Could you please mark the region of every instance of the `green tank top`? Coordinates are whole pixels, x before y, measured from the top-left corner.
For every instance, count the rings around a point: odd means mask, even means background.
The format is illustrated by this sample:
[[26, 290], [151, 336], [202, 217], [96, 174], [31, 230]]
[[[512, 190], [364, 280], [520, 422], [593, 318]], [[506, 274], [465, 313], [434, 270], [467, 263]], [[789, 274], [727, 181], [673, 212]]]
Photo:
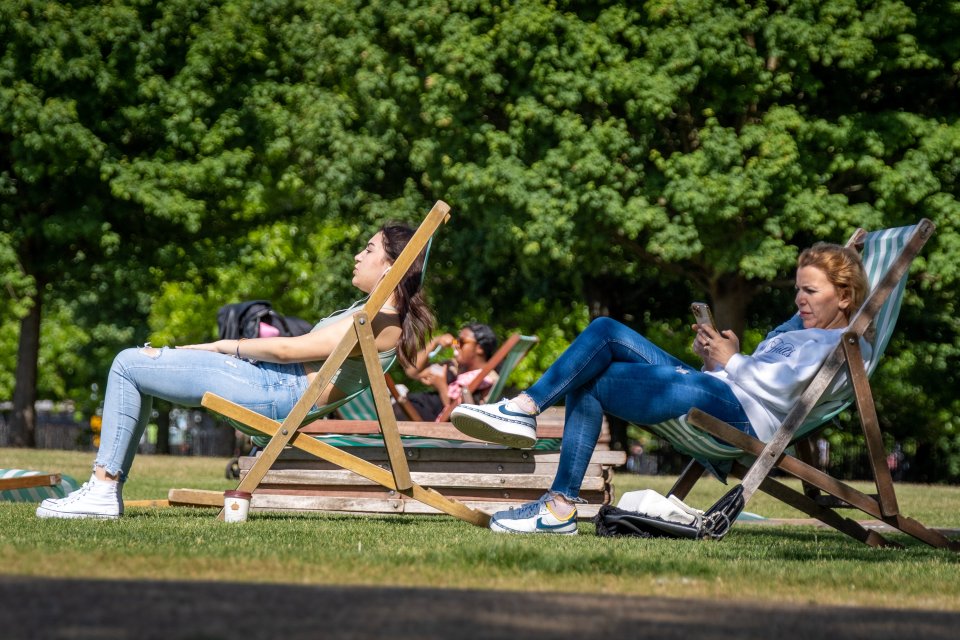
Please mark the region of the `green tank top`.
[[[366, 371], [366, 367], [361, 357], [348, 357], [340, 368], [334, 374], [331, 381], [344, 395], [350, 395], [369, 386], [369, 379]], [[360, 311], [366, 300], [359, 300], [346, 309], [334, 313], [319, 321], [312, 329], [311, 333], [320, 330]], [[397, 354], [397, 348], [392, 348], [386, 351], [378, 352], [381, 369], [385, 371], [391, 366]], [[325, 362], [321, 360], [304, 363], [318, 369]], [[394, 306], [384, 305], [381, 310], [392, 311], [398, 311]]]

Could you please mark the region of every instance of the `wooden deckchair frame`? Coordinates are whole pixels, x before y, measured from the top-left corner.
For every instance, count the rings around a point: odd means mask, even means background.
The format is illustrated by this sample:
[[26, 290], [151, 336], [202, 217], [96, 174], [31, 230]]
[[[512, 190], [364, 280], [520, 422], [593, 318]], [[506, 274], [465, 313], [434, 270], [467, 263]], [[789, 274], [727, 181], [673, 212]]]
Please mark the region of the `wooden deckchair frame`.
[[0, 491], [15, 490], [31, 488], [40, 488], [51, 487], [59, 485], [62, 478], [61, 474], [43, 474], [19, 476], [10, 478], [0, 478]]
[[[203, 395], [202, 406], [270, 436], [271, 440], [259, 455], [258, 460], [239, 483], [238, 490], [253, 492], [286, 446], [294, 446], [393, 490], [403, 493], [443, 512], [479, 526], [488, 526], [488, 514], [470, 508], [431, 489], [421, 487], [412, 481], [374, 339], [370, 319], [376, 316], [441, 224], [446, 223], [450, 216], [450, 208], [444, 201], [437, 201], [386, 275], [374, 289], [361, 310], [353, 316], [353, 325], [325, 362], [300, 399], [281, 424], [209, 392]], [[366, 367], [380, 427], [390, 464], [387, 470], [299, 432], [305, 418], [344, 361], [355, 349], [358, 344]], [[222, 509], [218, 517], [223, 520]]]
[[[871, 546], [901, 546], [835, 511], [838, 507], [853, 507], [931, 546], [960, 552], [960, 543], [900, 513], [890, 471], [886, 464], [881, 431], [869, 380], [860, 349], [860, 340], [868, 330], [873, 319], [934, 231], [935, 224], [924, 218], [916, 226], [905, 246], [851, 321], [839, 344], [827, 358], [773, 438], [767, 444], [696, 408], [685, 416], [688, 423], [740, 449], [755, 459], [750, 468], [736, 462], [731, 474], [742, 479], [740, 487], [745, 504], [759, 489], [840, 531]], [[868, 451], [869, 464], [878, 493], [872, 496], [865, 494], [821, 471], [808, 462], [785, 453], [801, 426], [845, 366]], [[685, 497], [702, 474], [704, 467], [694, 460], [670, 491], [681, 498]], [[804, 494], [770, 478], [769, 474], [774, 466], [800, 479], [808, 489]], [[851, 242], [860, 244], [865, 233], [859, 229]], [[819, 497], [820, 490], [828, 495]]]

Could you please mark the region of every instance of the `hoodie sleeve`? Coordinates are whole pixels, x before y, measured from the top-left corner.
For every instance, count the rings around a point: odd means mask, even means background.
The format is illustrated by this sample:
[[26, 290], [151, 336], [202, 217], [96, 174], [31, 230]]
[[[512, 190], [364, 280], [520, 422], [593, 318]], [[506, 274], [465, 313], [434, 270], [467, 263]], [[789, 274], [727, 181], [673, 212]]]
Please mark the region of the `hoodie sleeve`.
[[736, 354], [727, 363], [724, 369], [731, 381], [771, 410], [783, 415], [790, 410], [840, 338], [841, 331], [806, 330], [784, 333], [761, 344], [752, 356]]

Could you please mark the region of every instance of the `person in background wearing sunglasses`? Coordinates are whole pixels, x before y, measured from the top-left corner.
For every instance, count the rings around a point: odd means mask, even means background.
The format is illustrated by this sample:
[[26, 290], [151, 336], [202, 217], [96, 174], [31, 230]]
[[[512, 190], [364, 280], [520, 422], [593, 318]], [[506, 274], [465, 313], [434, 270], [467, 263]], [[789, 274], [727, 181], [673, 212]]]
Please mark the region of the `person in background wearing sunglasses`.
[[[433, 388], [433, 391], [408, 393], [407, 399], [425, 421], [435, 420], [448, 404], [458, 405], [463, 399], [464, 388], [476, 377], [498, 346], [498, 340], [492, 329], [484, 324], [474, 323], [463, 326], [456, 337], [449, 333], [433, 337], [410, 365], [404, 369], [407, 376]], [[482, 402], [486, 400], [484, 392], [498, 380], [496, 370], [489, 373], [477, 388], [478, 396], [465, 401]], [[453, 347], [454, 359], [437, 363], [430, 363], [431, 355], [443, 349]], [[398, 419], [408, 420], [400, 405], [395, 405], [394, 410]]]

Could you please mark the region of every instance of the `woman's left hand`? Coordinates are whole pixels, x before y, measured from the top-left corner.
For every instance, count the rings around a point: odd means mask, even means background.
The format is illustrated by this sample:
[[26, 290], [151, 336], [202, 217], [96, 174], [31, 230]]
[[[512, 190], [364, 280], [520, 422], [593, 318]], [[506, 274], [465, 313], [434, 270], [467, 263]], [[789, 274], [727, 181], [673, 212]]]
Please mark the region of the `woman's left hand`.
[[217, 353], [227, 353], [227, 351], [223, 351], [224, 343], [227, 341], [221, 340], [210, 343], [203, 343], [187, 345], [180, 345], [175, 348], [182, 349], [189, 349], [209, 351]]
[[693, 347], [696, 354], [702, 358], [708, 370], [718, 367], [724, 367], [733, 355], [739, 353], [739, 339], [731, 329], [719, 332], [709, 325], [692, 325], [697, 334]]

